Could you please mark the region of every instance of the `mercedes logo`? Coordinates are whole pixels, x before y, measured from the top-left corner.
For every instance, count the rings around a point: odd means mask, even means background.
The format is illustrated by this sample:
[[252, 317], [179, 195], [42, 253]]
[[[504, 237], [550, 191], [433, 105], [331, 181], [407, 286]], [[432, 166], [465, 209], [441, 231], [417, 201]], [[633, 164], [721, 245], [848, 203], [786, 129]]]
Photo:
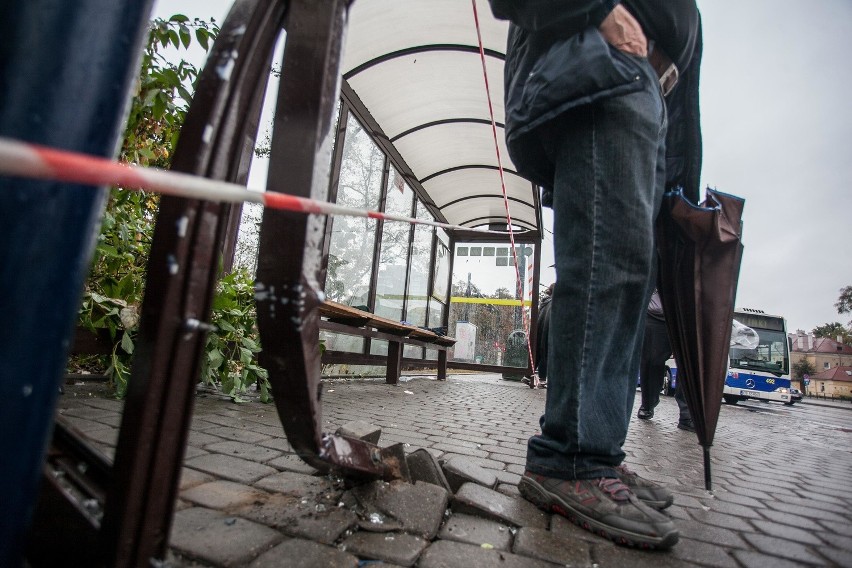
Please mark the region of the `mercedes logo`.
[[747, 378], [746, 384], [747, 388], [754, 388], [755, 384], [755, 382], [753, 379], [749, 378], [748, 380]]

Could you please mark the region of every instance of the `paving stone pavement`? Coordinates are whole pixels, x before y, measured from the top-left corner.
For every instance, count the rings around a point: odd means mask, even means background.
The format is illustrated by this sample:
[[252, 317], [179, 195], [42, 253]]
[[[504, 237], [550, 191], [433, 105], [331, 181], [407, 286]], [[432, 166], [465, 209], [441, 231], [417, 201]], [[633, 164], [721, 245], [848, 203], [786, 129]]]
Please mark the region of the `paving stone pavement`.
[[[198, 568], [244, 566], [341, 567], [345, 566], [494, 567], [568, 566], [664, 568], [670, 566], [738, 567], [852, 566], [852, 405], [801, 404], [791, 407], [769, 403], [723, 405], [712, 451], [713, 492], [705, 492], [702, 454], [694, 434], [676, 429], [677, 407], [672, 398], [663, 396], [653, 421], [633, 419], [625, 446], [627, 464], [642, 476], [664, 484], [675, 493], [675, 504], [666, 510], [681, 531], [681, 541], [669, 552], [649, 552], [620, 547], [576, 527], [562, 517], [541, 512], [521, 498], [515, 485], [523, 472], [527, 438], [537, 431], [546, 393], [493, 375], [451, 375], [445, 383], [425, 376], [409, 376], [397, 386], [378, 380], [336, 380], [323, 382], [323, 429], [328, 433], [347, 426], [370, 433], [370, 426], [381, 428], [380, 447], [403, 442], [407, 454], [420, 450], [417, 461], [426, 469], [447, 463], [453, 491], [447, 491], [446, 482], [406, 484], [378, 482], [352, 489], [334, 477], [318, 475], [291, 452], [273, 405], [250, 401], [239, 405], [210, 392], [198, 392], [170, 542], [169, 566]], [[113, 454], [123, 404], [107, 397], [103, 385], [90, 382], [67, 386], [57, 409], [109, 456]], [[436, 458], [432, 464], [422, 460], [424, 450]]]

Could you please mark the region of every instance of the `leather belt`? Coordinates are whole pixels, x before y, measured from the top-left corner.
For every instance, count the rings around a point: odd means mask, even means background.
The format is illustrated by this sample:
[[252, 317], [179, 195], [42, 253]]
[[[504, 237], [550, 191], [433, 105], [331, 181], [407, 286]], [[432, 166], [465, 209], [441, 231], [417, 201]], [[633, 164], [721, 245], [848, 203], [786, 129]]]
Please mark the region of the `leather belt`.
[[677, 67], [667, 55], [654, 42], [649, 42], [649, 48], [648, 59], [658, 76], [663, 96], [667, 96], [677, 83], [679, 76], [679, 72]]

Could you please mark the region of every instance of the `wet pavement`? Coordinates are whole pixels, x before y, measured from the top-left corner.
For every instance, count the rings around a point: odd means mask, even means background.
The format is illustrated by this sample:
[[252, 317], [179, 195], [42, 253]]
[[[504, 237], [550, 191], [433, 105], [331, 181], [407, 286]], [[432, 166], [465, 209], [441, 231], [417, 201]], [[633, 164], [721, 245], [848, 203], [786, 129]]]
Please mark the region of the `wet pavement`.
[[[420, 480], [415, 484], [373, 482], [350, 489], [333, 477], [318, 475], [291, 452], [273, 406], [252, 401], [237, 404], [212, 392], [198, 392], [171, 538], [170, 566], [288, 566], [301, 567], [374, 566], [467, 567], [518, 566], [631, 566], [661, 568], [674, 566], [765, 567], [852, 565], [852, 404], [809, 400], [791, 407], [775, 403], [746, 402], [733, 406], [723, 405], [712, 451], [713, 493], [705, 491], [702, 455], [694, 434], [676, 429], [677, 407], [672, 397], [663, 397], [652, 421], [633, 419], [625, 447], [628, 466], [647, 478], [664, 484], [675, 493], [675, 504], [666, 510], [680, 530], [680, 542], [668, 552], [650, 552], [620, 547], [530, 505], [518, 495], [516, 485], [524, 468], [527, 437], [536, 432], [546, 393], [493, 375], [451, 375], [445, 383], [425, 376], [410, 376], [397, 386], [378, 380], [336, 380], [323, 382], [323, 431], [333, 432], [342, 426], [367, 433], [381, 428], [379, 446], [403, 443]], [[58, 410], [108, 455], [113, 455], [122, 404], [106, 397], [101, 383], [80, 382], [67, 386]]]

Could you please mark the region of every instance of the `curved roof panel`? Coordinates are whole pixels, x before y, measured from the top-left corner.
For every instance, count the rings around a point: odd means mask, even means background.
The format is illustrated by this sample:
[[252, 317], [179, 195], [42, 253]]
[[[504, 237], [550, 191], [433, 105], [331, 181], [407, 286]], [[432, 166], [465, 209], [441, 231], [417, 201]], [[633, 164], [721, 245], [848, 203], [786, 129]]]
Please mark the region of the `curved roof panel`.
[[535, 186], [516, 175], [504, 142], [503, 68], [508, 23], [493, 18], [486, 0], [476, 1], [489, 87], [486, 91], [472, 2], [463, 0], [358, 0], [352, 4], [341, 68], [344, 80], [396, 151], [437, 210], [448, 223], [473, 227], [498, 223], [506, 217], [489, 106], [489, 91], [497, 129], [496, 133], [512, 217], [525, 227], [538, 231], [541, 215]]

